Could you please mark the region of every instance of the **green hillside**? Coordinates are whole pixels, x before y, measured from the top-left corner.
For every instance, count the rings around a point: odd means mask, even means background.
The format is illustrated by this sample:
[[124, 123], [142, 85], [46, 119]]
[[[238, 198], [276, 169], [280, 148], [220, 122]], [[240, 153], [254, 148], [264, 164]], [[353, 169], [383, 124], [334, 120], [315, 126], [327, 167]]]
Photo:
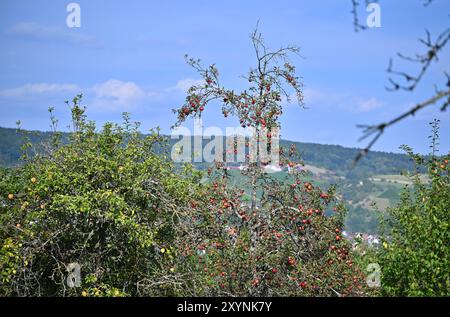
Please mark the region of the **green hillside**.
[[[392, 206], [398, 199], [398, 193], [405, 184], [394, 182], [393, 175], [399, 175], [401, 172], [411, 170], [412, 162], [406, 155], [381, 152], [371, 152], [359, 162], [356, 167], [352, 168], [352, 161], [360, 149], [342, 147], [337, 145], [328, 145], [281, 140], [280, 145], [287, 148], [295, 144], [305, 164], [305, 169], [310, 171], [310, 177], [318, 186], [326, 188], [335, 183], [338, 187], [338, 191], [346, 202], [349, 210], [347, 220], [347, 229], [353, 231], [376, 232], [378, 222], [373, 206], [374, 201], [380, 210], [384, 210], [388, 206]], [[51, 132], [29, 131], [19, 131], [9, 128], [0, 128], [0, 167], [12, 167], [20, 164], [21, 148], [27, 137], [37, 146], [34, 150], [39, 152], [39, 144], [45, 143], [51, 136]], [[234, 182], [242, 183], [241, 174], [233, 171], [232, 176]], [[205, 169], [210, 163], [203, 162], [193, 164], [199, 169]], [[283, 171], [273, 177], [289, 179]], [[168, 143], [169, 147], [177, 141], [169, 138]], [[63, 141], [67, 139], [67, 132], [63, 137]]]
[[[281, 140], [279, 145], [287, 148], [295, 144], [305, 163], [333, 171], [336, 175], [347, 176], [362, 175], [368, 173], [364, 176], [380, 174], [397, 174], [404, 170], [408, 170], [413, 166], [411, 161], [405, 154], [390, 153], [373, 151], [367, 154], [358, 164], [356, 168], [352, 169], [352, 162], [356, 155], [360, 149], [343, 147], [338, 145], [329, 145], [310, 143], [296, 142], [285, 140]], [[13, 166], [19, 164], [20, 155], [21, 153], [20, 148], [24, 141], [25, 133], [30, 139], [33, 144], [42, 143], [50, 138], [52, 132], [30, 131], [17, 131], [16, 129], [0, 127], [0, 166]], [[177, 141], [169, 139], [169, 143], [174, 143]], [[63, 134], [63, 139], [68, 135]]]

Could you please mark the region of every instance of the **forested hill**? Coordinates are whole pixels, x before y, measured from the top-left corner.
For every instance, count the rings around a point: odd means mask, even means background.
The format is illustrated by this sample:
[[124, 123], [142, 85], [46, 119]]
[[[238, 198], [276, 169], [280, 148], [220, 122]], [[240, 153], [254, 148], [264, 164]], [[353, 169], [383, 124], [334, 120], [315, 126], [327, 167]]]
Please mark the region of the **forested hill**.
[[[285, 140], [281, 140], [280, 145], [288, 148], [291, 144], [295, 144], [301, 155], [305, 163], [324, 168], [333, 172], [338, 175], [342, 175], [359, 177], [374, 174], [395, 174], [412, 167], [412, 162], [406, 155], [402, 154], [380, 152], [372, 151], [358, 163], [357, 168], [351, 170], [352, 161], [360, 149], [342, 147], [338, 145], [329, 145], [310, 143], [294, 142]], [[21, 152], [21, 146], [24, 142], [24, 132], [18, 133], [16, 129], [0, 127], [0, 166], [13, 166], [19, 164]], [[26, 131], [28, 136], [33, 144], [38, 144], [50, 138], [52, 132]], [[176, 142], [176, 140], [170, 140], [170, 144]], [[62, 138], [67, 137], [65, 133]]]

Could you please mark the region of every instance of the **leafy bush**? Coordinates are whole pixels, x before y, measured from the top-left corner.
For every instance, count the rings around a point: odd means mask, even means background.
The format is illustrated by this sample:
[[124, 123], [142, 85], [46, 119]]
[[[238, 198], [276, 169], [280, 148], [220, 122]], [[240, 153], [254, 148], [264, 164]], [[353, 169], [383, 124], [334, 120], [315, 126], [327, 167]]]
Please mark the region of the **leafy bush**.
[[[158, 244], [171, 244], [175, 238], [172, 218], [175, 212], [183, 207], [191, 192], [196, 190], [199, 173], [192, 171], [175, 174], [173, 167], [162, 155], [154, 154], [154, 148], [161, 145], [162, 140], [156, 132], [143, 138], [125, 115], [123, 127], [108, 123], [97, 133], [93, 122], [87, 122], [78, 96], [74, 100], [72, 109], [74, 132], [71, 136], [68, 144], [63, 146], [56, 140], [47, 146], [48, 153], [34, 157], [25, 157], [26, 163], [22, 167], [2, 171], [0, 186], [1, 249], [2, 293], [22, 296], [57, 295], [135, 295], [138, 280], [151, 277], [164, 269], [159, 250]], [[81, 266], [82, 288], [67, 288], [67, 268], [70, 263], [77, 263]]]
[[[271, 198], [253, 211], [245, 193], [239, 190], [231, 190], [227, 185], [227, 178], [222, 173], [213, 181], [210, 191], [212, 195], [204, 195], [192, 203], [191, 219], [182, 222], [186, 224], [186, 233], [180, 242], [177, 254], [179, 258], [177, 271], [190, 271], [193, 277], [189, 289], [193, 290], [192, 295], [224, 296], [228, 295], [253, 296], [333, 296], [366, 295], [367, 291], [364, 282], [364, 274], [355, 264], [349, 242], [345, 240], [341, 233], [345, 211], [340, 203], [335, 200], [333, 188], [326, 193], [299, 178], [304, 174], [298, 174], [295, 183], [272, 182], [265, 188]], [[333, 216], [325, 216], [330, 212]]]
[[[289, 182], [284, 179], [268, 176], [263, 169], [270, 164], [296, 166], [296, 149], [293, 145], [287, 150], [279, 148], [279, 160], [274, 161], [257, 150], [255, 161], [250, 161], [248, 153], [244, 163], [246, 167], [239, 178], [243, 182], [235, 186], [229, 186], [230, 174], [227, 168], [228, 162], [218, 162], [209, 172], [212, 186], [198, 200], [191, 202], [192, 210], [179, 224], [184, 229], [183, 238], [179, 243], [178, 256], [183, 258], [176, 270], [192, 272], [192, 285], [186, 288], [194, 295], [311, 296], [364, 295], [366, 291], [362, 272], [355, 266], [349, 244], [341, 235], [345, 212], [335, 197], [334, 188], [324, 191], [308, 182], [305, 172], [293, 171]], [[241, 92], [222, 87], [217, 66], [203, 67], [199, 60], [188, 58], [187, 62], [202, 76], [203, 82], [189, 88], [184, 104], [173, 112], [178, 116], [177, 126], [191, 117], [198, 117], [216, 102], [221, 106], [224, 117], [235, 116], [242, 127], [252, 127], [254, 134], [252, 141], [258, 145], [265, 146], [268, 153], [272, 148], [272, 140], [278, 134], [279, 118], [283, 112], [282, 95], [290, 101], [290, 89], [301, 105], [303, 100], [302, 83], [289, 59], [289, 55], [298, 53], [298, 47], [290, 46], [271, 51], [264, 43], [261, 35], [256, 29], [250, 36], [255, 52], [256, 64], [244, 78], [248, 79], [249, 87]], [[329, 217], [324, 215], [335, 213]]]
[[382, 271], [382, 289], [385, 295], [398, 296], [450, 296], [450, 230], [449, 226], [450, 204], [450, 188], [449, 165], [450, 155], [438, 157], [433, 154], [426, 158], [418, 154], [414, 154], [409, 147], [403, 147], [418, 166], [426, 166], [430, 182], [424, 182], [417, 173], [410, 175], [415, 184], [412, 188], [406, 187], [397, 206], [388, 210], [388, 218], [384, 221], [385, 228], [389, 228], [385, 235], [382, 249], [379, 254], [379, 261]]
[[[74, 130], [67, 143], [61, 144], [56, 138], [44, 147], [48, 152], [34, 156], [24, 155], [25, 164], [20, 167], [1, 170], [0, 237], [1, 294], [11, 296], [116, 296], [248, 295], [365, 295], [362, 272], [353, 264], [351, 249], [340, 233], [344, 212], [334, 198], [332, 189], [327, 193], [300, 179], [302, 173], [296, 175], [294, 184], [286, 184], [281, 181], [264, 185], [269, 198], [259, 205], [255, 213], [251, 213], [244, 192], [228, 185], [220, 165], [207, 184], [199, 182], [204, 175], [188, 166], [176, 170], [161, 151], [164, 141], [155, 133], [146, 137], [138, 133], [138, 124], [131, 124], [126, 114], [122, 126], [108, 123], [99, 131], [95, 131], [95, 123], [86, 120], [83, 107], [79, 105], [81, 95], [73, 100], [72, 114]], [[80, 287], [70, 287], [68, 281], [75, 262], [80, 266]], [[329, 217], [324, 214], [334, 208], [336, 215]]]

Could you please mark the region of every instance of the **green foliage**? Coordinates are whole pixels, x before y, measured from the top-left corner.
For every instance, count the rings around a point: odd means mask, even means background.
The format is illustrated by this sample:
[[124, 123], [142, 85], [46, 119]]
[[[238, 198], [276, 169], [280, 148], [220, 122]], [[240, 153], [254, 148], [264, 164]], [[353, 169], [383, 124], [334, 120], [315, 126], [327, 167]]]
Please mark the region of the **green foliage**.
[[[398, 174], [403, 171], [413, 169], [413, 164], [407, 155], [381, 152], [369, 152], [358, 164], [355, 169], [350, 172], [348, 170], [358, 150], [335, 145], [323, 145], [319, 144], [295, 142], [280, 140], [280, 146], [287, 148], [294, 144], [299, 150], [303, 161], [307, 164], [325, 168], [340, 177], [346, 177], [341, 180], [336, 178], [329, 180], [327, 185], [339, 181], [339, 190], [346, 201], [358, 202], [371, 195], [375, 195], [384, 189], [375, 188], [372, 183], [368, 181], [368, 177], [379, 174]], [[53, 138], [53, 132], [23, 131], [18, 132], [14, 129], [0, 128], [0, 166], [16, 166], [20, 163], [21, 147], [25, 140], [26, 134], [35, 149], [39, 149]], [[366, 208], [349, 206], [347, 226], [345, 230], [374, 233], [378, 232], [378, 218]], [[205, 170], [212, 164], [205, 162], [193, 163], [198, 170]], [[71, 134], [64, 132], [61, 136], [61, 143], [67, 143]], [[382, 196], [394, 201], [398, 195], [397, 191]], [[168, 146], [172, 146], [177, 140], [168, 139]], [[364, 181], [364, 186], [354, 186], [360, 181]], [[160, 150], [156, 144], [154, 152], [159, 154]], [[203, 140], [204, 145], [208, 141]]]
[[379, 212], [372, 210], [368, 210], [364, 208], [358, 207], [352, 207], [348, 213], [345, 223], [347, 228], [351, 228], [352, 232], [361, 232], [374, 234], [378, 234], [379, 218]]
[[[75, 97], [72, 109], [74, 131], [67, 144], [54, 147], [48, 144], [47, 153], [27, 158], [21, 167], [1, 171], [0, 188], [0, 235], [1, 243], [0, 264], [2, 273], [0, 290], [3, 295], [36, 296], [91, 295], [136, 295], [136, 285], [141, 279], [150, 278], [163, 269], [163, 261], [159, 258], [158, 245], [162, 243], [169, 245], [174, 242], [173, 215], [197, 186], [200, 175], [192, 169], [175, 175], [172, 164], [162, 155], [154, 154], [153, 147], [163, 141], [156, 132], [143, 138], [138, 132], [138, 126], [131, 124], [126, 114], [123, 126], [107, 123], [98, 133], [93, 122], [87, 122], [84, 113], [84, 108], [79, 105], [80, 97]], [[81, 266], [82, 288], [68, 288], [66, 281], [68, 263], [77, 263]]]
[[[175, 167], [163, 152], [164, 140], [156, 132], [143, 137], [126, 113], [122, 125], [107, 123], [98, 132], [93, 122], [87, 120], [80, 102], [81, 96], [76, 96], [72, 104], [73, 132], [62, 142], [59, 135], [40, 147], [41, 151], [34, 154], [28, 150], [34, 146], [27, 140], [23, 154], [24, 163], [14, 168], [0, 169], [0, 265], [1, 269], [0, 292], [1, 296], [162, 296], [249, 295], [310, 296], [363, 295], [365, 291], [363, 274], [354, 263], [349, 243], [340, 236], [345, 212], [336, 200], [333, 188], [326, 192], [302, 179], [303, 173], [290, 177], [289, 184], [283, 179], [261, 183], [264, 189], [255, 212], [251, 212], [248, 198], [241, 189], [228, 185], [221, 169], [210, 175], [209, 182], [201, 181], [206, 176], [189, 165]], [[80, 278], [74, 277], [73, 265], [80, 265]]]
[[197, 200], [192, 202], [193, 208], [190, 214], [190, 220], [181, 221], [186, 231], [179, 243], [177, 272], [190, 272], [192, 279], [187, 289], [191, 290], [190, 295], [227, 296], [235, 295], [242, 296], [359, 296], [367, 294], [367, 289], [364, 283], [364, 274], [356, 264], [349, 243], [341, 235], [345, 210], [335, 197], [335, 193], [333, 188], [326, 192], [299, 179], [304, 176], [301, 172], [290, 185], [274, 179], [267, 185], [262, 185], [264, 194], [273, 197], [268, 201], [263, 198], [258, 202], [262, 203], [252, 213], [251, 204], [245, 202], [243, 191], [230, 188], [227, 184], [228, 178], [217, 176], [208, 191], [210, 195], [201, 195]]
[[450, 296], [450, 230], [449, 226], [450, 204], [450, 167], [448, 163], [450, 155], [435, 158], [434, 154], [427, 158], [414, 153], [407, 147], [403, 147], [416, 162], [418, 169], [421, 165], [427, 167], [430, 183], [424, 183], [415, 172], [411, 177], [415, 184], [411, 188], [407, 186], [402, 193], [400, 201], [396, 207], [388, 210], [388, 216], [384, 223], [386, 230], [383, 245], [378, 255], [382, 271], [382, 290], [385, 295], [394, 296]]
[[[184, 240], [180, 241], [181, 253], [193, 275], [190, 295], [264, 296], [346, 296], [367, 294], [362, 273], [354, 264], [349, 244], [341, 235], [345, 213], [343, 207], [337, 200], [334, 186], [325, 191], [308, 180], [306, 172], [293, 170], [289, 174], [267, 175], [263, 167], [269, 164], [279, 164], [294, 167], [298, 158], [295, 146], [279, 149], [279, 160], [274, 161], [258, 150], [253, 161], [247, 154], [245, 161], [246, 168], [240, 172], [230, 173], [227, 162], [217, 162], [207, 170], [213, 183], [207, 194], [192, 203], [193, 209], [189, 217], [179, 223], [185, 226]], [[271, 51], [263, 42], [261, 34], [256, 30], [250, 35], [255, 52], [256, 65], [247, 72], [248, 88], [240, 92], [236, 92], [220, 85], [219, 73], [215, 65], [203, 67], [198, 60], [188, 59], [188, 63], [201, 75], [205, 82], [191, 87], [182, 106], [174, 111], [178, 116], [177, 126], [190, 117], [197, 117], [214, 105], [211, 101], [218, 100], [221, 105], [224, 117], [237, 116], [242, 127], [253, 127], [254, 135], [251, 141], [264, 146], [270, 152], [273, 136], [278, 134], [279, 118], [284, 110], [280, 99], [283, 95], [289, 100], [288, 88], [294, 90], [300, 105], [303, 99], [302, 84], [289, 60], [289, 54], [299, 52], [296, 47], [290, 46]]]

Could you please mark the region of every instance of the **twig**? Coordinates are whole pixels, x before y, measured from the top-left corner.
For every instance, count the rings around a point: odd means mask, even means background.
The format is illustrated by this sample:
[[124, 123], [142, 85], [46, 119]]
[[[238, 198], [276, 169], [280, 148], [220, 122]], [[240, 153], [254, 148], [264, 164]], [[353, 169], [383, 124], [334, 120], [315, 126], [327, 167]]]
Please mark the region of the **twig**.
[[441, 91], [431, 98], [423, 102], [418, 104], [406, 112], [387, 122], [376, 125], [358, 125], [358, 127], [364, 129], [363, 136], [358, 140], [360, 141], [366, 138], [375, 133], [376, 134], [367, 146], [362, 150], [358, 153], [353, 162], [354, 166], [362, 157], [366, 155], [374, 144], [384, 132], [386, 128], [387, 128], [404, 119], [410, 116], [414, 116], [417, 112], [426, 107], [436, 103], [443, 98], [449, 97], [440, 108], [440, 111], [445, 111], [447, 107], [450, 103], [450, 88], [445, 91]]

